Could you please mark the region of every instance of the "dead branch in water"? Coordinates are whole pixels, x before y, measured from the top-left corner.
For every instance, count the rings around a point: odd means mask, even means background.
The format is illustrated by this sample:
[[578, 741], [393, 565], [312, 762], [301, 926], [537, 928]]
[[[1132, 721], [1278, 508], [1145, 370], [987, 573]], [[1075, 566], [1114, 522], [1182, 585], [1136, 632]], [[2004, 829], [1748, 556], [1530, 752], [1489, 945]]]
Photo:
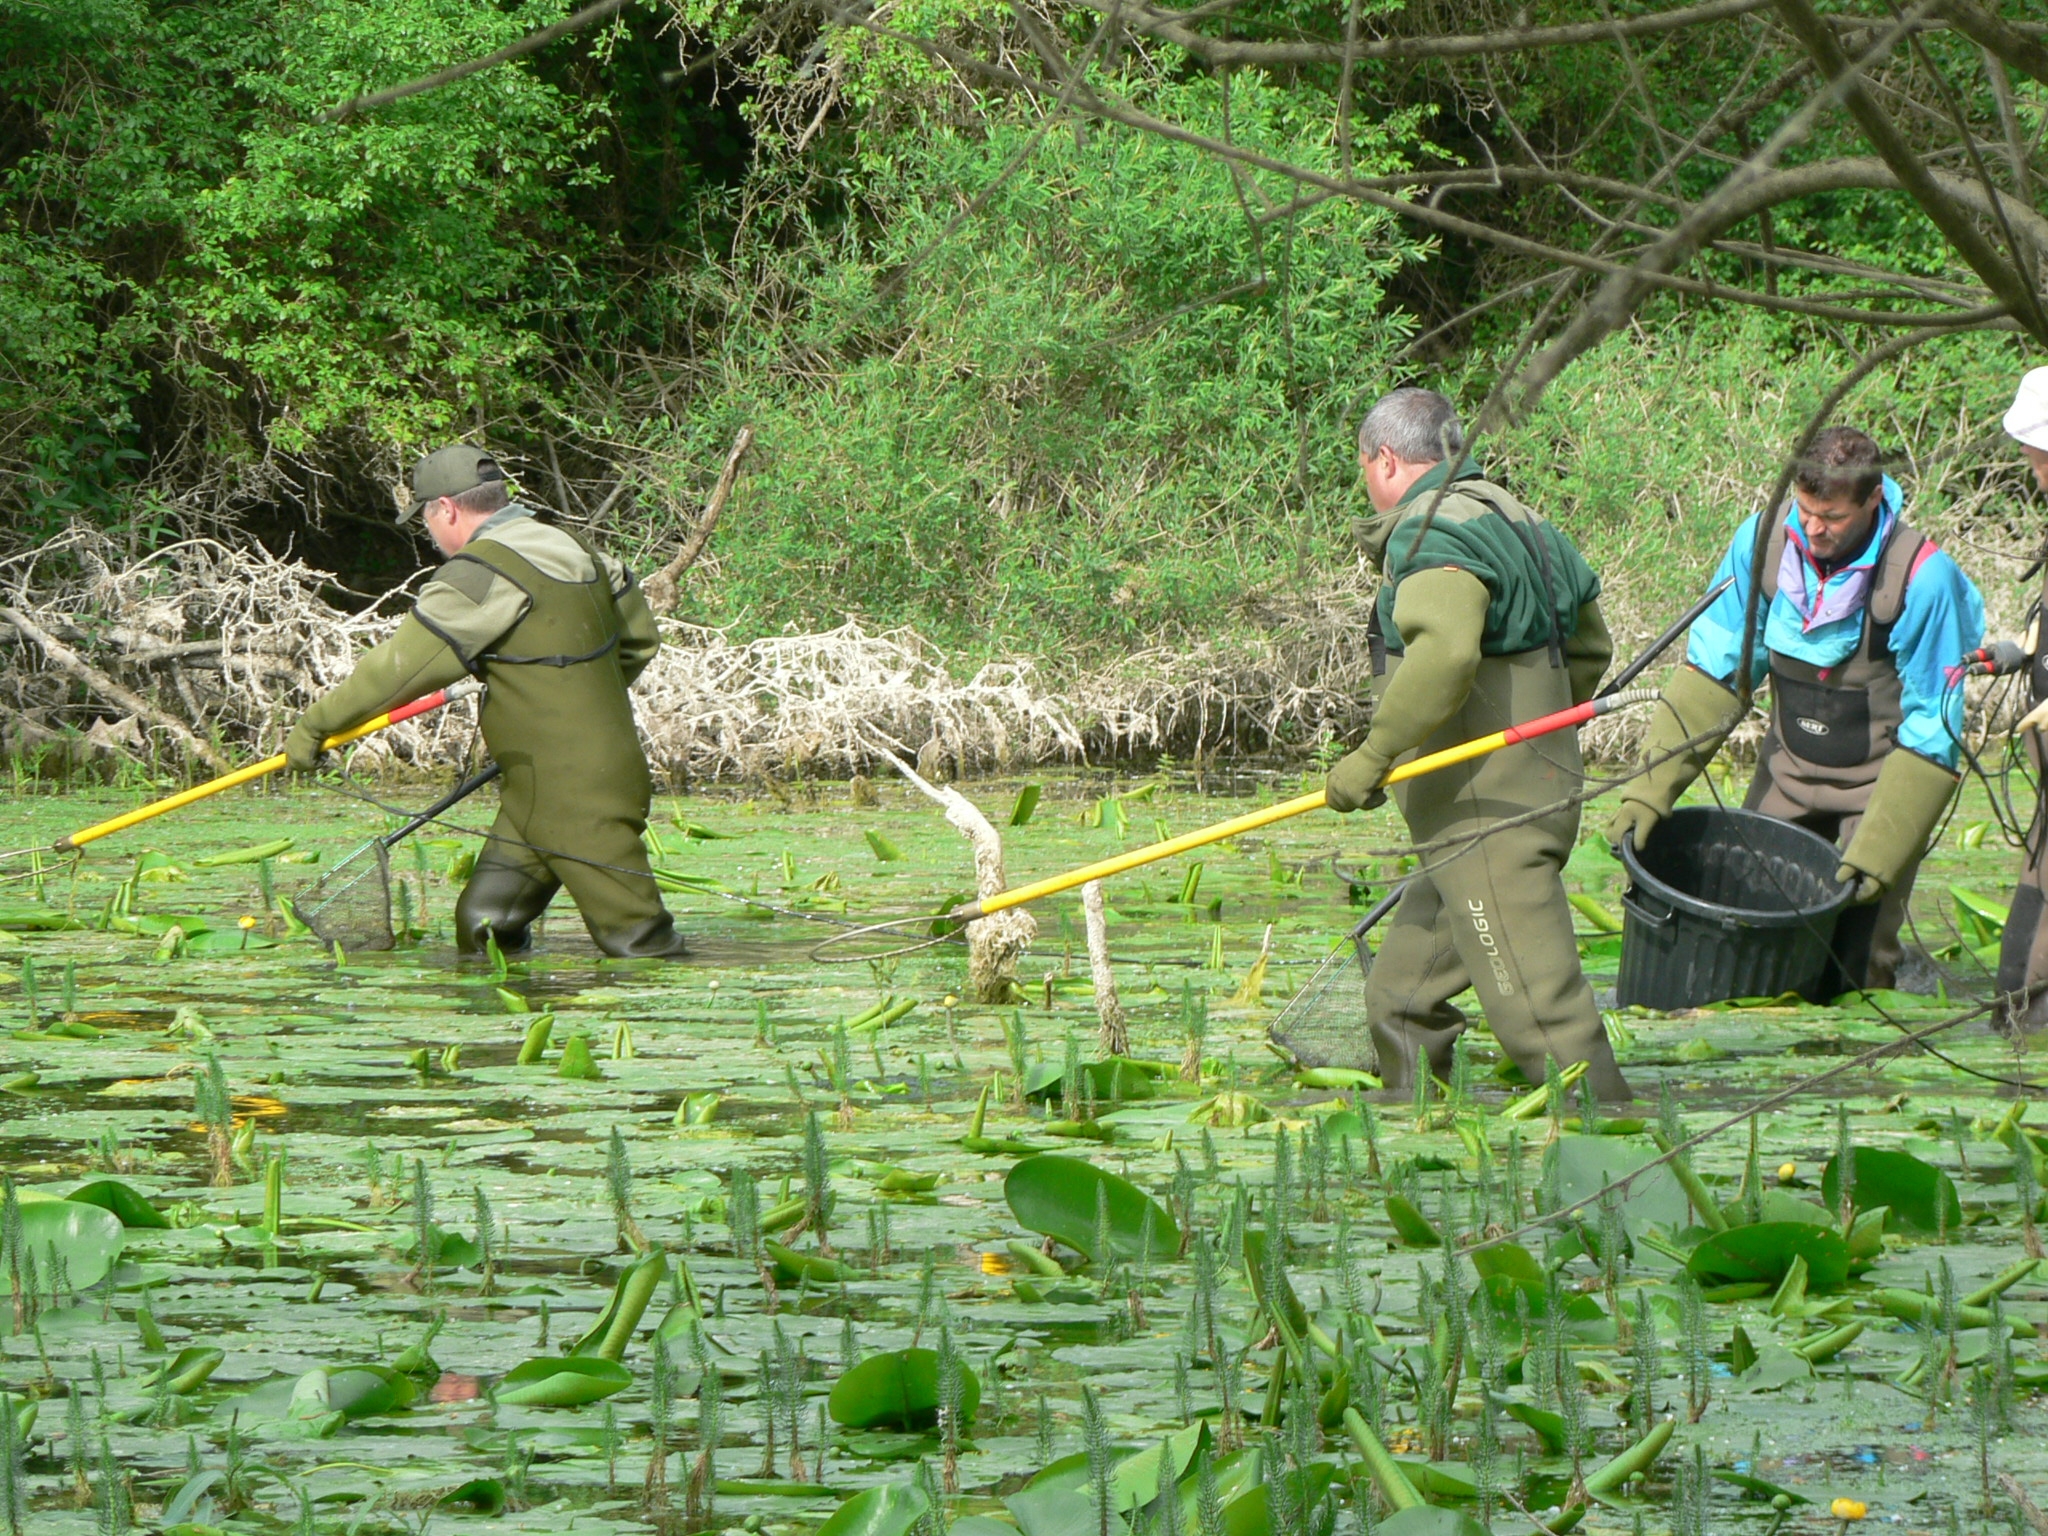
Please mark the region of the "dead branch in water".
[[1094, 995], [1099, 1021], [1099, 1045], [1105, 1056], [1129, 1055], [1128, 1023], [1119, 999], [1108, 950], [1105, 901], [1100, 881], [1088, 881], [1081, 888], [1087, 944]]
[[[1017, 963], [1037, 935], [1036, 918], [1020, 908], [1012, 908], [967, 924], [970, 986], [976, 1000], [985, 1004], [1010, 1002], [1018, 996]], [[919, 791], [943, 806], [947, 821], [969, 839], [973, 854], [978, 898], [986, 899], [1007, 888], [1000, 834], [972, 802], [951, 786], [935, 786], [887, 747], [875, 743], [874, 750], [892, 764]]]

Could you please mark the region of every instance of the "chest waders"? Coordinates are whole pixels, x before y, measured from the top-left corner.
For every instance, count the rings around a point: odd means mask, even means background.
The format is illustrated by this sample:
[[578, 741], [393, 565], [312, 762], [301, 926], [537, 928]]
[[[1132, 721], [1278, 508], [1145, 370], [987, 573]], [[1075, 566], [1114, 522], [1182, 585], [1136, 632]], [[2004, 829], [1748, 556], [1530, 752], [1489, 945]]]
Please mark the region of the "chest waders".
[[[2002, 938], [1996, 985], [2005, 998], [2000, 1025], [2009, 1030], [2030, 1032], [2048, 1029], [2048, 924], [2043, 921], [2048, 894], [2048, 789], [2041, 735], [2027, 731], [2023, 744], [2041, 788], [2025, 838], [2025, 859]], [[2025, 636], [2029, 709], [2048, 700], [2048, 647], [2044, 643], [2044, 613], [2048, 613], [2048, 579], [2028, 614]], [[2027, 577], [2039, 576], [2048, 560], [2048, 550], [2028, 571]]]
[[[1845, 661], [1824, 669], [1772, 649], [1768, 654], [1772, 714], [1744, 807], [1801, 826], [1846, 849], [1869, 803], [1885, 760], [1898, 746], [1897, 734], [1904, 717], [1902, 683], [1890, 646], [1891, 633], [1903, 610], [1908, 582], [1935, 546], [1903, 522], [1895, 523], [1875, 562], [1858, 644]], [[1835, 931], [1833, 968], [1819, 983], [1826, 995], [1862, 986], [1890, 987], [1903, 954], [1900, 936], [1917, 870], [1909, 868], [1879, 901], [1845, 909]], [[1778, 594], [1778, 571], [1790, 533], [1788, 523], [1779, 521], [1766, 548], [1762, 597], [1767, 610]]]
[[[1468, 1022], [1451, 999], [1470, 985], [1503, 1052], [1534, 1082], [1544, 1081], [1546, 1058], [1589, 1065], [1587, 1079], [1596, 1095], [1611, 1100], [1631, 1097], [1604, 1031], [1592, 989], [1583, 973], [1561, 871], [1575, 841], [1580, 810], [1571, 800], [1583, 786], [1583, 762], [1576, 733], [1565, 732], [1504, 748], [1482, 758], [1394, 786], [1392, 795], [1416, 843], [1451, 837], [1471, 839], [1427, 859], [1411, 879], [1387, 927], [1367, 982], [1367, 1013], [1381, 1074], [1388, 1090], [1408, 1091], [1420, 1070], [1449, 1079], [1455, 1041]], [[1546, 645], [1516, 654], [1482, 657], [1462, 707], [1410, 756], [1440, 749], [1571, 705], [1575, 700], [1555, 623]], [[1375, 622], [1368, 629], [1378, 692], [1402, 663]], [[1501, 823], [1547, 805], [1557, 809], [1521, 826]], [[1487, 503], [1518, 524], [1530, 517], [1520, 506], [1506, 509]]]
[[451, 581], [462, 581], [461, 564], [471, 562], [518, 586], [532, 604], [525, 616], [472, 664], [490, 688], [479, 721], [492, 756], [504, 769], [500, 809], [492, 835], [457, 905], [458, 945], [466, 951], [482, 950], [487, 929], [507, 952], [527, 946], [531, 924], [566, 885], [595, 944], [609, 956], [679, 955], [684, 945], [659, 897], [642, 842], [652, 785], [618, 654], [622, 623], [603, 565], [584, 547], [590, 579], [573, 581], [547, 572], [504, 543], [486, 537], [474, 542], [444, 567]]

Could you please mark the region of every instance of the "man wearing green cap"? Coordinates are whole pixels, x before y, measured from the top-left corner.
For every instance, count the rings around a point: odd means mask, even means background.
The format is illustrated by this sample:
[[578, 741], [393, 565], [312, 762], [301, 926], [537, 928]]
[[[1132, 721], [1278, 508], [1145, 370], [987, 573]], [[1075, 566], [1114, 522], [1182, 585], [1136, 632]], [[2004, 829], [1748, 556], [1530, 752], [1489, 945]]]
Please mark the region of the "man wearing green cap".
[[492, 939], [507, 953], [529, 946], [531, 924], [566, 885], [599, 949], [617, 957], [673, 957], [685, 950], [650, 872], [643, 842], [652, 788], [627, 689], [659, 649], [658, 632], [643, 594], [622, 565], [513, 501], [501, 466], [483, 449], [459, 444], [435, 451], [414, 466], [404, 519], [416, 514], [446, 560], [392, 636], [364, 655], [348, 679], [315, 702], [292, 728], [285, 749], [292, 769], [311, 771], [328, 736], [471, 674], [488, 684], [479, 720], [486, 744], [503, 771], [499, 816], [457, 904], [457, 947], [472, 954]]
[[[1386, 776], [1397, 763], [1583, 702], [1594, 695], [1613, 650], [1598, 604], [1599, 580], [1565, 535], [1483, 474], [1468, 455], [1452, 403], [1433, 391], [1402, 388], [1376, 404], [1360, 427], [1360, 460], [1375, 516], [1363, 530], [1367, 552], [1384, 577], [1369, 627], [1376, 695], [1369, 736], [1326, 779], [1327, 804], [1341, 813], [1382, 803]], [[1575, 734], [1560, 732], [1402, 783], [1393, 792], [1411, 835], [1426, 851], [1397, 908], [1367, 983], [1367, 1016], [1386, 1087], [1406, 1090], [1423, 1071], [1447, 1079], [1465, 1016], [1450, 1001], [1470, 984], [1504, 1053], [1532, 1081], [1544, 1080], [1547, 1060], [1587, 1066], [1586, 1084], [1604, 1100], [1630, 1098], [1581, 966], [1561, 871], [1576, 836], [1583, 766]]]

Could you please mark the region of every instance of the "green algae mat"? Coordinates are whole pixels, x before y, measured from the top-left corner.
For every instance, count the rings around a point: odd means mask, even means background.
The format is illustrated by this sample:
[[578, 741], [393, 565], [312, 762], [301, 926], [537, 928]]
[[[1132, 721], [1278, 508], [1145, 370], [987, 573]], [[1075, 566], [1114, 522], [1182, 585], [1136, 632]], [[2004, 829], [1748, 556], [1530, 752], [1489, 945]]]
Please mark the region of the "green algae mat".
[[[332, 792], [249, 793], [162, 821], [0, 889], [0, 1262], [0, 1529], [42, 1533], [767, 1531], [774, 1536], [1330, 1536], [1345, 1533], [1840, 1531], [1859, 1519], [1925, 1532], [2047, 1530], [2048, 1270], [2036, 1271], [2048, 1110], [2029, 1109], [2048, 1067], [1970, 1022], [1914, 1046], [1904, 1036], [1962, 1012], [1994, 955], [2013, 858], [1965, 814], [1923, 874], [1914, 916], [1930, 994], [1884, 994], [1828, 1010], [1786, 999], [1608, 1020], [1642, 1104], [1601, 1113], [1564, 1084], [1507, 1083], [1483, 1030], [1427, 1100], [1390, 1102], [1357, 1073], [1296, 1070], [1265, 1047], [1266, 1029], [1401, 862], [1392, 819], [1310, 817], [1113, 883], [1107, 932], [1131, 1039], [1118, 1057], [1101, 1049], [1078, 902], [1048, 904], [1013, 1000], [974, 1005], [956, 945], [885, 956], [822, 942], [849, 925], [941, 912], [970, 893], [967, 849], [927, 801], [889, 784], [867, 805], [836, 785], [754, 800], [714, 794], [660, 802], [650, 841], [696, 958], [667, 966], [602, 961], [560, 904], [531, 959], [457, 962], [446, 924], [476, 838], [445, 831], [396, 851], [398, 949], [338, 954], [293, 931], [280, 901], [394, 820]], [[964, 786], [1005, 831], [1011, 877], [1025, 880], [1236, 813], [1298, 785], [1061, 779]], [[1613, 986], [1620, 869], [1592, 842], [1569, 868], [1595, 987]], [[12, 799], [9, 843], [47, 842], [142, 795]], [[1356, 1011], [1356, 985], [1332, 987], [1318, 1008]]]

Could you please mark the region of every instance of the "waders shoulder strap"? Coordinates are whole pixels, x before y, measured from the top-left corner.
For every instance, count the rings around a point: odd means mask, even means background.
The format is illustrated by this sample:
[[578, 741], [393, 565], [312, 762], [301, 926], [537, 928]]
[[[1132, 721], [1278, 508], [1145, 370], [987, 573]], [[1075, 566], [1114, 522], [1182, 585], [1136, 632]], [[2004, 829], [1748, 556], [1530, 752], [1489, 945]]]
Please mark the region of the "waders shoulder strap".
[[1896, 524], [1877, 560], [1866, 610], [1867, 655], [1888, 659], [1890, 633], [1902, 614], [1909, 582], [1937, 549], [1936, 544], [1902, 521]]

